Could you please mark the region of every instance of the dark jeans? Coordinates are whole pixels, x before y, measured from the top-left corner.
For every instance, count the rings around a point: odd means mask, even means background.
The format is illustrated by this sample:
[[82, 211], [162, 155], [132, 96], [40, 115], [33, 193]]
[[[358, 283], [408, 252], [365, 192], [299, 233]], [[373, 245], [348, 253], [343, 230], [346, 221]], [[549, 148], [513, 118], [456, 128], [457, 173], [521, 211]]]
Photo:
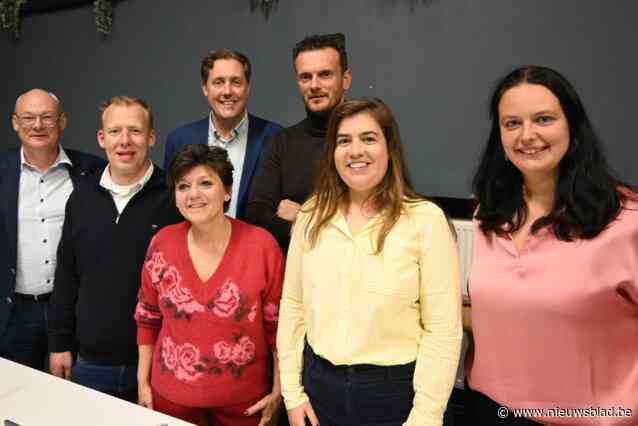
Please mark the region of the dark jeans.
[[72, 373], [71, 378], [73, 382], [116, 397], [135, 403], [137, 402], [137, 366], [122, 366], [100, 365], [92, 363], [78, 356], [75, 364], [72, 369]]
[[44, 370], [48, 364], [47, 335], [48, 301], [42, 301], [28, 300], [16, 295], [13, 299], [12, 309], [4, 335], [0, 339], [0, 356], [38, 370]]
[[414, 395], [413, 380], [415, 363], [388, 367], [372, 365], [334, 366], [328, 361], [315, 355], [310, 346], [306, 344], [304, 355], [303, 385], [321, 426], [401, 426], [407, 418], [412, 408]]
[[443, 426], [461, 426], [472, 425], [473, 423], [467, 421], [466, 409], [468, 402], [467, 390], [463, 389], [454, 388], [448, 401], [447, 408], [444, 415]]
[[492, 400], [487, 396], [479, 392], [472, 390], [468, 390], [469, 399], [469, 403], [466, 409], [466, 424], [477, 426], [536, 426], [541, 424], [525, 418], [515, 418], [511, 409], [504, 410], [504, 407]]

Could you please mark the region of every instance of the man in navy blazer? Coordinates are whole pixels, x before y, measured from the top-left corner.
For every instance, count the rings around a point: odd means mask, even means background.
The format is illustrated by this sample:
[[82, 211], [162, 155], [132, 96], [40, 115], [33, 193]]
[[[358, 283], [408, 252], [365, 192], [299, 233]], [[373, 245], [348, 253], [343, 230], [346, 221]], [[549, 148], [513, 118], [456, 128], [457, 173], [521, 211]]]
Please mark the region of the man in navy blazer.
[[12, 150], [0, 155], [0, 196], [3, 201], [0, 205], [0, 356], [37, 369], [43, 369], [48, 355], [47, 344], [47, 327], [48, 299], [52, 291], [56, 260], [56, 251], [61, 232], [66, 201], [78, 180], [96, 178], [107, 163], [102, 159], [70, 149], [63, 149], [58, 143], [67, 123], [67, 116], [55, 94], [39, 89], [33, 89], [23, 94], [17, 99], [12, 120], [13, 127], [21, 142], [21, 148]]
[[262, 152], [272, 137], [282, 129], [280, 125], [247, 113], [246, 106], [250, 90], [251, 65], [249, 59], [239, 52], [225, 49], [221, 49], [210, 53], [203, 58], [200, 69], [202, 90], [211, 108], [211, 113], [204, 119], [188, 124], [173, 131], [168, 136], [166, 141], [164, 166], [168, 173], [173, 158], [185, 144], [207, 144], [211, 146], [219, 146], [227, 150], [234, 167], [234, 182], [232, 190], [230, 206], [227, 213], [233, 217], [243, 219], [245, 215], [247, 199], [250, 192], [257, 164]]

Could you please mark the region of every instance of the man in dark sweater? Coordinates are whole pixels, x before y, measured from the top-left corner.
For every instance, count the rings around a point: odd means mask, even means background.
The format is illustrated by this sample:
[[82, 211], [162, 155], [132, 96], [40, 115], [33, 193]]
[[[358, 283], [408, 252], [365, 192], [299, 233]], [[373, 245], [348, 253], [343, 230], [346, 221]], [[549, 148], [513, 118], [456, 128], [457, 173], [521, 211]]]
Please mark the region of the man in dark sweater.
[[269, 230], [277, 240], [283, 251], [286, 252], [289, 244], [291, 224], [295, 219], [300, 208], [312, 191], [318, 163], [323, 147], [328, 120], [333, 109], [343, 101], [346, 91], [350, 88], [352, 76], [348, 66], [345, 45], [345, 38], [343, 34], [307, 36], [293, 48], [293, 60], [297, 83], [305, 105], [307, 116], [304, 120], [284, 130], [273, 138], [267, 150], [260, 160], [257, 173], [247, 207], [246, 220]]
[[[118, 397], [135, 402], [137, 398], [137, 359], [136, 326], [133, 318], [140, 282], [140, 275], [147, 247], [154, 234], [163, 226], [178, 222], [181, 218], [167, 191], [164, 173], [149, 160], [149, 149], [155, 142], [151, 110], [142, 100], [118, 95], [102, 105], [101, 126], [97, 136], [100, 146], [105, 150], [109, 163], [103, 172], [99, 183], [81, 182], [69, 198], [58, 254], [53, 293], [50, 302], [49, 331], [50, 367], [52, 374]], [[71, 350], [76, 340], [79, 345], [77, 362], [72, 366]]]

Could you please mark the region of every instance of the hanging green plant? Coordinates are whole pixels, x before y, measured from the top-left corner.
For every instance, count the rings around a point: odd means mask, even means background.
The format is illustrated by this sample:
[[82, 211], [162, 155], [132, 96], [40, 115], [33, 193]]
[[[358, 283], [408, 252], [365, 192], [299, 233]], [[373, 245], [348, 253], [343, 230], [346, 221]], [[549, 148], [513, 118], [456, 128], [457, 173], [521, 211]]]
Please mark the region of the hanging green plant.
[[111, 34], [113, 23], [113, 0], [95, 0], [93, 4], [94, 8], [95, 20], [96, 28], [98, 32], [104, 35], [108, 35]]
[[0, 28], [4, 31], [11, 32], [16, 39], [20, 37], [20, 10], [27, 2], [27, 0], [0, 0]]
[[278, 0], [250, 0], [250, 8], [251, 12], [257, 9], [259, 9], [263, 15], [265, 19], [268, 19], [273, 8], [277, 6]]

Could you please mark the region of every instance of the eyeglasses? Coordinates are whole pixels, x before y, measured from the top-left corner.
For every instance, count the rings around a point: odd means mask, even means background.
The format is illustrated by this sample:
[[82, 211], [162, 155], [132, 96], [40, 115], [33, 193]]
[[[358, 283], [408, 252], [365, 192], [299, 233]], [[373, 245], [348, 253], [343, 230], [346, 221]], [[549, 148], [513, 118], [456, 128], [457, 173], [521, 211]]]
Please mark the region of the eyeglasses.
[[13, 114], [18, 121], [21, 127], [27, 129], [31, 128], [35, 125], [38, 118], [39, 118], [42, 127], [51, 128], [55, 126], [58, 122], [62, 115], [63, 114], [49, 113], [45, 113], [40, 115], [36, 115], [26, 114], [20, 116], [21, 115]]

